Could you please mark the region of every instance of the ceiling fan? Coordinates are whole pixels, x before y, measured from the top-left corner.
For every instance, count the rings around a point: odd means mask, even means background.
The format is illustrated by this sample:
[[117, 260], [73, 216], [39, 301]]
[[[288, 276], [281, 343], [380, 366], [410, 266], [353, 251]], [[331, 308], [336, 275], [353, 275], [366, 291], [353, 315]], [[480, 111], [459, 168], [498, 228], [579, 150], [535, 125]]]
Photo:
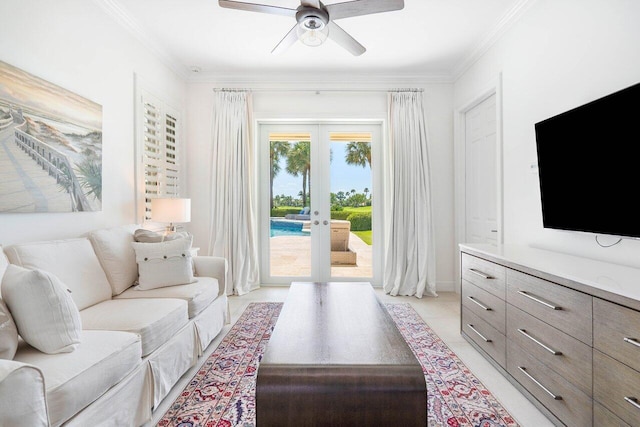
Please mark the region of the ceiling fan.
[[219, 0], [219, 5], [224, 8], [234, 9], [295, 17], [297, 23], [275, 47], [271, 53], [281, 53], [299, 40], [307, 46], [320, 46], [328, 37], [356, 56], [363, 54], [367, 49], [363, 46], [333, 21], [338, 19], [403, 9], [405, 0], [353, 0], [345, 2], [325, 5], [319, 0], [301, 0], [301, 4], [297, 9], [261, 4], [248, 3], [231, 0]]

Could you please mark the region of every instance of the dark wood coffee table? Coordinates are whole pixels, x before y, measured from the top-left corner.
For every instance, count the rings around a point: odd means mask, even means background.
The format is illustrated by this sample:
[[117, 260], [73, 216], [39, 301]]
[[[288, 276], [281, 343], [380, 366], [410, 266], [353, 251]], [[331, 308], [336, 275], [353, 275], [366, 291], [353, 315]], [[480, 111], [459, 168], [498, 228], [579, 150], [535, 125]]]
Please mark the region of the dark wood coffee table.
[[380, 303], [369, 283], [312, 283], [294, 282], [285, 303], [258, 369], [256, 389], [256, 421], [258, 427], [275, 426], [427, 426], [427, 396], [425, 378], [421, 367], [384, 307]]

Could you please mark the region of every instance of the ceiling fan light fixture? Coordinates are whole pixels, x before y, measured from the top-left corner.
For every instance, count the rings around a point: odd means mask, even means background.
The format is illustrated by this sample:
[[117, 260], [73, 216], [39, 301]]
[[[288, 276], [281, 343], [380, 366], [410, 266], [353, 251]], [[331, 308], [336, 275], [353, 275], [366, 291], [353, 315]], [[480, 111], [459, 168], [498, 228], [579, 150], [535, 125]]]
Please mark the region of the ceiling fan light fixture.
[[309, 28], [305, 23], [306, 21], [299, 24], [297, 30], [298, 40], [307, 46], [316, 47], [321, 45], [325, 42], [328, 37], [329, 33], [329, 28], [325, 24], [320, 21], [318, 21], [321, 25], [316, 28]]
[[298, 40], [307, 46], [316, 47], [322, 45], [328, 37], [329, 33], [329, 16], [324, 9], [318, 9], [303, 5], [298, 8], [296, 15], [296, 19], [298, 23], [297, 32]]

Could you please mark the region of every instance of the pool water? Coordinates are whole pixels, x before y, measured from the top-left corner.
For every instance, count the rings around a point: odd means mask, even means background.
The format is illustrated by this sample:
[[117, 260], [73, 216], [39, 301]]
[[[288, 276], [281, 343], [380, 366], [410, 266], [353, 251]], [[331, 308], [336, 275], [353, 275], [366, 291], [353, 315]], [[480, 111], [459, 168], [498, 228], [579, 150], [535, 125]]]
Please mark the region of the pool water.
[[308, 236], [310, 235], [308, 231], [303, 231], [303, 222], [293, 221], [275, 220], [271, 219], [270, 222], [270, 237], [281, 236]]

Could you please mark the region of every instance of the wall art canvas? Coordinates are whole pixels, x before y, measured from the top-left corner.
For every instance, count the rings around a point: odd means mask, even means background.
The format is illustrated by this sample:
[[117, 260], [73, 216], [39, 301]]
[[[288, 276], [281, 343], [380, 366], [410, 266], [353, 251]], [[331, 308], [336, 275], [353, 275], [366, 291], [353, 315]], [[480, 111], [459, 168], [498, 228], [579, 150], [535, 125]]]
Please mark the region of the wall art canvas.
[[0, 61], [0, 213], [102, 211], [102, 106], [4, 62]]

